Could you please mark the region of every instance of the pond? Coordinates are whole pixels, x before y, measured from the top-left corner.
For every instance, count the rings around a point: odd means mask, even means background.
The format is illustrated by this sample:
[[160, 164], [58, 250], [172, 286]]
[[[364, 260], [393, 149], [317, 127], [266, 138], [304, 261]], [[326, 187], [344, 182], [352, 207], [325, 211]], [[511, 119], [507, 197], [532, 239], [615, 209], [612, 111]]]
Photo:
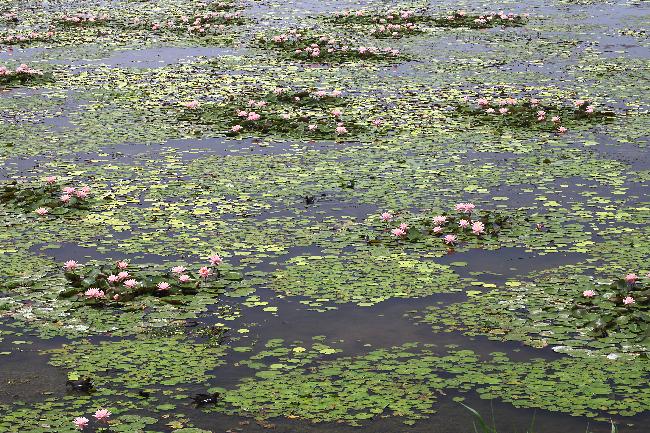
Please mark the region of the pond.
[[650, 419], [650, 209], [648, 4], [634, 0], [422, 1], [133, 0], [40, 2], [7, 0], [0, 5], [0, 308], [0, 432], [161, 432], [194, 433], [240, 432], [645, 433]]

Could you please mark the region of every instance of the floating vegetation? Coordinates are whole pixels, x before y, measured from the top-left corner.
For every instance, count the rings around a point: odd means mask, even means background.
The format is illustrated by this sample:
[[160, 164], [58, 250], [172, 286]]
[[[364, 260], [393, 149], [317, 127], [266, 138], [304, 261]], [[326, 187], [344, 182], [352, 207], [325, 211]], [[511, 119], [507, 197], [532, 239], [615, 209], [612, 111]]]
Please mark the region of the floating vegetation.
[[4, 66], [0, 66], [0, 86], [12, 86], [30, 84], [46, 81], [51, 77], [47, 74], [43, 73], [43, 72], [32, 68], [25, 64], [21, 64], [13, 70]]
[[581, 126], [586, 124], [601, 122], [616, 115], [611, 111], [598, 109], [588, 100], [575, 100], [570, 108], [568, 105], [560, 106], [554, 106], [534, 98], [519, 99], [511, 97], [494, 100], [484, 98], [478, 98], [475, 103], [459, 105], [457, 109], [458, 113], [464, 116], [470, 116], [475, 125], [489, 125], [500, 130], [504, 128], [526, 128], [539, 129], [564, 133], [575, 126]]
[[9, 207], [28, 213], [32, 212], [41, 217], [45, 217], [49, 215], [58, 216], [69, 214], [78, 211], [90, 211], [97, 200], [92, 197], [91, 188], [87, 186], [77, 187], [68, 186], [62, 187], [58, 184], [55, 176], [48, 176], [41, 185], [20, 184], [13, 180], [0, 186], [0, 203]]
[[351, 121], [341, 108], [346, 106], [347, 102], [341, 91], [307, 90], [299, 90], [287, 88], [277, 88], [272, 92], [260, 97], [253, 92], [227, 100], [221, 104], [203, 104], [195, 100], [183, 104], [185, 109], [180, 119], [194, 123], [217, 125], [227, 130], [227, 135], [233, 136], [244, 134], [280, 135], [313, 139], [333, 139], [337, 137], [348, 137], [356, 135], [365, 129], [359, 122]]
[[435, 19], [434, 24], [439, 27], [452, 27], [454, 28], [463, 27], [475, 29], [482, 29], [502, 26], [505, 27], [516, 27], [525, 25], [528, 20], [528, 15], [519, 15], [511, 12], [507, 13], [503, 11], [497, 12], [491, 12], [483, 14], [468, 13], [463, 10], [458, 10], [446, 16]]
[[407, 36], [421, 33], [423, 30], [416, 25], [423, 22], [428, 23], [432, 19], [420, 11], [410, 10], [390, 10], [383, 12], [377, 12], [361, 10], [344, 10], [339, 12], [335, 12], [332, 17], [326, 19], [325, 21], [334, 25], [355, 26], [353, 25], [372, 26], [370, 34], [377, 38], [392, 38], [397, 39]]
[[388, 47], [381, 48], [372, 46], [355, 45], [354, 41], [347, 39], [342, 40], [330, 35], [315, 33], [306, 29], [290, 29], [289, 31], [271, 36], [267, 35], [259, 35], [258, 40], [260, 46], [279, 51], [287, 57], [294, 59], [321, 63], [334, 62], [376, 61], [391, 62], [406, 60], [398, 49]]
[[182, 304], [182, 295], [195, 295], [202, 289], [210, 286], [220, 275], [218, 267], [222, 262], [221, 256], [215, 255], [211, 257], [212, 267], [204, 266], [194, 272], [182, 266], [176, 266], [164, 274], [152, 273], [131, 266], [125, 261], [119, 261], [112, 265], [101, 265], [97, 267], [83, 266], [73, 260], [65, 261], [65, 276], [71, 287], [58, 295], [63, 298], [81, 295], [90, 303], [95, 306], [128, 302], [139, 296], [148, 295], [164, 298], [163, 301], [172, 304]]

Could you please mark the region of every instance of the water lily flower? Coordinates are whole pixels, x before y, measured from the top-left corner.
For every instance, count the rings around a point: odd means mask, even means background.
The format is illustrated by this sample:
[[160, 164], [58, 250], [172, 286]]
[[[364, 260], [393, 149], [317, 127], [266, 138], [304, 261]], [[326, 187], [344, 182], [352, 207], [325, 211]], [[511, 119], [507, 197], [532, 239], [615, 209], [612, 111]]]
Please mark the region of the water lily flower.
[[111, 412], [105, 409], [98, 409], [93, 416], [99, 421], [107, 421], [111, 414]]
[[470, 222], [469, 221], [465, 219], [461, 219], [459, 222], [459, 227], [464, 229], [469, 227], [470, 226]]
[[485, 98], [479, 98], [477, 101], [478, 105], [482, 107], [485, 106], [487, 106], [489, 103], [487, 99]]
[[317, 129], [317, 125], [313, 124], [312, 124], [308, 125], [308, 127], [309, 131], [313, 131]]
[[258, 113], [254, 112], [249, 112], [247, 118], [247, 120], [252, 121], [256, 121], [260, 119], [261, 117]]
[[478, 235], [479, 235], [485, 232], [485, 228], [484, 224], [480, 221], [474, 221], [471, 226], [473, 234]]
[[98, 299], [103, 298], [105, 294], [104, 293], [103, 291], [96, 288], [90, 288], [84, 292], [84, 296], [87, 298], [92, 299]]
[[559, 116], [555, 116], [551, 118], [552, 122], [557, 123], [561, 121], [559, 120], [561, 120]]
[[209, 257], [210, 264], [213, 265], [213, 266], [221, 264], [223, 261], [222, 257], [216, 254], [213, 255]]
[[405, 223], [401, 223], [399, 226], [400, 229], [404, 231], [407, 231], [409, 229], [409, 225]]
[[440, 226], [435, 226], [433, 229], [433, 233], [438, 234], [442, 232], [443, 230], [444, 229]]
[[126, 269], [128, 266], [128, 262], [124, 261], [125, 260], [121, 260], [116, 262], [116, 267], [121, 270]]
[[68, 194], [64, 194], [60, 196], [60, 198], [61, 202], [66, 203], [67, 203], [71, 200], [71, 196]]
[[55, 183], [57, 179], [57, 177], [55, 176], [48, 176], [45, 178], [45, 182], [50, 185]]
[[576, 100], [574, 103], [575, 107], [580, 107], [586, 103], [586, 101], [584, 100]]
[[47, 208], [41, 207], [39, 209], [38, 207], [35, 211], [39, 216], [43, 216], [48, 214], [49, 210]]
[[633, 285], [635, 284], [639, 277], [634, 273], [629, 273], [631, 274], [627, 274], [624, 279], [628, 284]]
[[336, 108], [331, 111], [331, 114], [336, 117], [340, 117], [342, 115], [342, 111], [340, 109]]
[[455, 210], [459, 212], [470, 214], [472, 213], [475, 208], [475, 205], [471, 203], [459, 203], [455, 205]]
[[200, 104], [199, 103], [199, 102], [195, 100], [187, 102], [181, 104], [183, 105], [183, 106], [189, 109], [193, 110], [198, 108]]
[[348, 132], [347, 128], [346, 128], [343, 126], [337, 126], [335, 130], [336, 134], [340, 135], [345, 134]]
[[385, 212], [380, 215], [382, 222], [388, 222], [392, 221], [393, 217], [393, 215], [389, 212]]
[[623, 304], [626, 305], [630, 305], [635, 304], [635, 301], [633, 297], [629, 296], [627, 296], [627, 297], [623, 299]]
[[88, 195], [85, 191], [81, 190], [77, 190], [76, 192], [75, 190], [75, 196], [80, 199], [83, 199], [87, 198], [87, 194]]
[[447, 221], [447, 217], [445, 216], [439, 215], [434, 217], [433, 218], [433, 224], [437, 226], [442, 225], [444, 225]]
[[123, 280], [124, 280], [129, 277], [129, 273], [126, 271], [122, 271], [117, 274], [117, 275], [120, 281]]
[[76, 261], [72, 260], [69, 260], [64, 263], [64, 268], [68, 271], [72, 271], [76, 270], [79, 266], [79, 265]]
[[374, 119], [372, 122], [373, 125], [378, 127], [379, 126], [383, 123], [381, 119]]
[[243, 127], [240, 125], [234, 125], [231, 129], [232, 132], [239, 132]]
[[241, 110], [237, 112], [237, 116], [240, 117], [246, 117], [248, 116], [248, 112], [243, 110]]
[[391, 230], [391, 234], [395, 237], [401, 237], [405, 235], [406, 233], [407, 232], [400, 228], [396, 228]]
[[166, 282], [161, 282], [157, 284], [157, 288], [160, 290], [167, 290], [170, 288], [170, 284]]
[[108, 276], [107, 279], [109, 283], [113, 284], [119, 281], [121, 279], [116, 275], [112, 274]]
[[138, 284], [138, 282], [134, 279], [131, 279], [124, 281], [124, 286], [130, 289], [134, 289]]
[[207, 267], [201, 267], [199, 270], [199, 275], [203, 278], [207, 279], [211, 274], [211, 270]]
[[486, 109], [486, 113], [491, 114], [495, 112], [495, 109], [491, 108], [487, 108], [489, 109]]
[[186, 270], [187, 269], [183, 266], [176, 266], [172, 268], [172, 272], [176, 274], [181, 274], [185, 272]]
[[594, 106], [589, 106], [587, 107], [586, 107], [585, 111], [588, 113], [593, 113], [595, 108]]
[[509, 111], [509, 109], [504, 107], [499, 109], [499, 113], [503, 115], [507, 114]]
[[455, 235], [450, 234], [444, 236], [443, 240], [445, 244], [452, 245], [457, 241], [457, 236]]
[[562, 126], [561, 125], [558, 129], [559, 134], [560, 133], [564, 133], [568, 131], [568, 129], [566, 127]]
[[179, 276], [179, 281], [182, 283], [186, 283], [190, 281], [191, 280], [190, 276], [184, 274]]
[[588, 298], [592, 298], [592, 297], [596, 296], [596, 292], [593, 290], [586, 290], [582, 293], [584, 297]]
[[82, 430], [88, 425], [89, 421], [90, 420], [84, 417], [76, 417], [73, 422], [76, 427], [80, 430]]

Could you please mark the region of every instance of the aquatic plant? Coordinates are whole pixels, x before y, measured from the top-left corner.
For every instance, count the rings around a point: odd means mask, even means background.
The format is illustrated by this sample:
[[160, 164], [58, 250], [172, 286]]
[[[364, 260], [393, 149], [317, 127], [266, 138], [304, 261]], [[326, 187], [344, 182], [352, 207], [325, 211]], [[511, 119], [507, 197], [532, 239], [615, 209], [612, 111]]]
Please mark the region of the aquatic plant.
[[204, 286], [209, 286], [211, 282], [221, 277], [218, 265], [222, 263], [220, 256], [211, 256], [211, 262], [212, 268], [206, 266], [200, 267], [196, 274], [183, 266], [176, 266], [166, 273], [162, 274], [149, 272], [145, 269], [140, 269], [124, 261], [119, 261], [111, 265], [106, 264], [97, 266], [86, 265], [82, 266], [74, 260], [66, 261], [64, 265], [64, 274], [70, 287], [58, 295], [65, 298], [77, 295], [81, 295], [94, 305], [116, 304], [130, 301], [139, 296], [150, 294], [161, 298], [169, 296], [173, 298], [163, 301], [174, 303], [173, 295], [195, 295]]
[[271, 49], [278, 50], [287, 56], [294, 59], [321, 63], [330, 62], [365, 61], [389, 61], [401, 60], [405, 58], [397, 49], [389, 47], [382, 48], [371, 46], [355, 45], [355, 42], [348, 39], [342, 40], [329, 35], [316, 33], [306, 29], [290, 29], [289, 31], [271, 36], [261, 35], [257, 38], [260, 46]]
[[79, 187], [62, 187], [58, 185], [56, 177], [48, 176], [41, 185], [35, 185], [19, 183], [15, 181], [9, 181], [0, 186], [0, 203], [25, 212], [33, 212], [42, 217], [48, 215], [62, 215], [81, 210], [91, 210], [96, 201], [92, 199], [91, 188], [87, 186]]
[[438, 18], [433, 21], [435, 26], [442, 27], [463, 27], [475, 29], [482, 29], [501, 26], [506, 27], [514, 27], [524, 25], [528, 20], [528, 14], [518, 15], [511, 12], [507, 14], [503, 11], [480, 14], [474, 13], [468, 13], [463, 10], [458, 10], [443, 17]]
[[4, 66], [0, 66], [0, 86], [4, 86], [23, 85], [29, 83], [41, 82], [48, 79], [49, 75], [44, 74], [43, 72], [32, 68], [25, 64], [21, 64], [13, 70]]

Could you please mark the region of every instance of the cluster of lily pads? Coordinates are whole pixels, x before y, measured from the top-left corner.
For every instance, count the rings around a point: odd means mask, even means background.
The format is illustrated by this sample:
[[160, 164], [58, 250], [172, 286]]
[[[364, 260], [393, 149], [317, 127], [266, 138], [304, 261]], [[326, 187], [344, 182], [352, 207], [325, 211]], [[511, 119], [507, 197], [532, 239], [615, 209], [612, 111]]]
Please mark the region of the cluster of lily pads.
[[54, 31], [40, 32], [32, 31], [28, 33], [12, 33], [0, 36], [0, 45], [19, 45], [23, 46], [35, 42], [39, 42], [52, 40], [55, 34]]
[[635, 273], [631, 273], [609, 285], [594, 285], [593, 288], [584, 290], [580, 299], [576, 301], [572, 314], [576, 321], [577, 327], [581, 329], [587, 329], [591, 335], [597, 338], [607, 337], [610, 331], [620, 332], [623, 326], [629, 332], [639, 334], [642, 339], [647, 339], [650, 334], [650, 286], [639, 281], [639, 277]]
[[[494, 211], [486, 211], [476, 212], [473, 219], [472, 215], [475, 211], [475, 205], [471, 203], [457, 203], [454, 208], [460, 215], [451, 215], [443, 214], [428, 218], [424, 217], [417, 221], [417, 226], [402, 221], [398, 226], [393, 227], [395, 223], [399, 222], [399, 215], [388, 212], [384, 212], [379, 216], [381, 221], [386, 224], [383, 231], [391, 234], [394, 239], [415, 242], [421, 240], [424, 236], [433, 235], [441, 238], [444, 243], [451, 247], [457, 245], [469, 236], [477, 237], [496, 236], [509, 221], [509, 215]], [[368, 243], [377, 243], [375, 240]]]
[[4, 66], [0, 66], [0, 85], [9, 85], [24, 84], [36, 81], [42, 80], [47, 77], [43, 72], [32, 68], [25, 64], [21, 64], [14, 69], [10, 69]]
[[208, 11], [203, 13], [191, 16], [183, 15], [165, 20], [148, 23], [136, 19], [132, 24], [138, 27], [150, 28], [152, 30], [158, 32], [168, 31], [177, 32], [184, 32], [196, 35], [208, 35], [221, 32], [229, 25], [243, 24], [244, 18], [240, 12]]
[[222, 125], [227, 128], [227, 135], [251, 134], [284, 134], [316, 139], [323, 139], [354, 135], [363, 130], [362, 126], [353, 121], [344, 121], [344, 111], [340, 108], [345, 106], [346, 102], [342, 92], [338, 90], [328, 91], [323, 90], [286, 88], [278, 87], [270, 93], [231, 98], [223, 104], [202, 104], [195, 100], [181, 104], [185, 107], [180, 119], [190, 121], [194, 123]]
[[368, 60], [391, 61], [401, 57], [398, 49], [388, 47], [382, 48], [371, 46], [354, 45], [353, 41], [347, 42], [328, 35], [316, 33], [306, 29], [290, 29], [290, 30], [273, 36], [263, 35], [259, 37], [259, 41], [262, 46], [280, 51], [290, 58], [318, 62], [341, 62], [361, 60]]
[[96, 14], [91, 12], [79, 12], [74, 14], [64, 15], [58, 19], [58, 23], [65, 26], [84, 27], [94, 26], [106, 24], [110, 21], [110, 16], [105, 13]]
[[400, 38], [405, 36], [417, 34], [422, 32], [421, 28], [417, 27], [417, 22], [428, 21], [428, 17], [416, 11], [408, 10], [390, 10], [379, 13], [368, 12], [363, 10], [344, 10], [339, 12], [335, 12], [327, 21], [335, 25], [373, 25], [370, 34], [377, 38]]
[[477, 124], [488, 124], [500, 128], [505, 127], [536, 128], [546, 130], [554, 130], [560, 133], [568, 132], [567, 124], [569, 126], [599, 121], [616, 115], [611, 111], [598, 109], [588, 100], [577, 99], [570, 105], [553, 105], [535, 98], [521, 98], [509, 97], [489, 99], [484, 96], [472, 101], [467, 97], [464, 104], [458, 105], [457, 110], [459, 114], [470, 116]]
[[210, 266], [203, 266], [195, 273], [183, 266], [174, 266], [170, 272], [162, 274], [157, 273], [152, 274], [143, 269], [139, 269], [122, 260], [110, 265], [88, 266], [83, 267], [74, 260], [66, 261], [64, 265], [64, 274], [70, 287], [60, 293], [58, 297], [65, 298], [79, 295], [95, 305], [105, 305], [112, 302], [117, 303], [127, 302], [139, 296], [150, 294], [159, 297], [187, 295], [196, 295], [201, 288], [220, 276], [218, 267], [223, 261], [219, 255], [214, 255], [209, 258]]
[[0, 188], [0, 203], [29, 212], [33, 212], [42, 217], [51, 214], [59, 215], [67, 213], [71, 210], [90, 210], [90, 204], [88, 200], [91, 194], [91, 187], [85, 186], [76, 188], [71, 186], [59, 187], [56, 176], [48, 176], [42, 184], [33, 186], [21, 184], [15, 181], [8, 182]]
[[511, 12], [507, 14], [503, 11], [480, 14], [472, 13], [468, 14], [465, 10], [458, 10], [446, 16], [438, 18], [434, 20], [436, 26], [441, 27], [463, 27], [477, 29], [481, 29], [501, 26], [508, 27], [522, 26], [528, 21], [528, 14], [521, 15], [515, 14]]

